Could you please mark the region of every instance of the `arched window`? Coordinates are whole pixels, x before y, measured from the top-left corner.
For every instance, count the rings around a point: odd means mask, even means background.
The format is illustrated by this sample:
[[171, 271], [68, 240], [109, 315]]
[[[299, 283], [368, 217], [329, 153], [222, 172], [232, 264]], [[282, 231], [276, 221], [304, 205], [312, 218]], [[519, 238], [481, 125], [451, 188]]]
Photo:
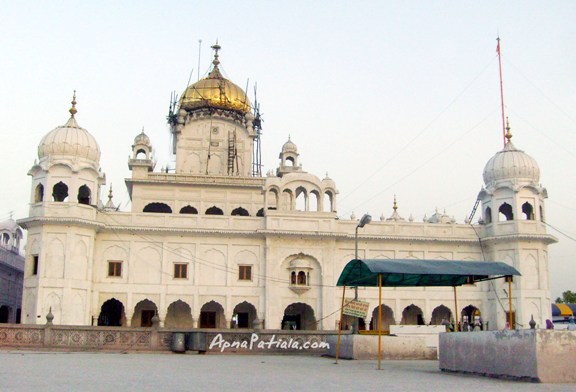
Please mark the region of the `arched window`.
[[147, 153], [144, 149], [140, 149], [136, 151], [136, 159], [148, 159]]
[[295, 206], [297, 211], [308, 211], [308, 195], [306, 189], [302, 187], [298, 187], [296, 190], [296, 206]]
[[249, 212], [245, 209], [241, 207], [238, 207], [232, 211], [231, 215], [236, 216], [250, 216]]
[[526, 220], [534, 220], [534, 214], [532, 205], [528, 202], [525, 202], [522, 206], [522, 212], [524, 215]]
[[79, 189], [77, 199], [78, 199], [78, 203], [83, 204], [89, 205], [91, 200], [91, 191], [89, 187], [85, 185], [82, 185]]
[[509, 221], [514, 219], [513, 213], [511, 205], [507, 203], [503, 203], [499, 208], [499, 212], [501, 216], [501, 218], [503, 217], [504, 219], [499, 219]]
[[207, 215], [224, 215], [222, 210], [219, 208], [215, 206], [211, 206], [213, 207], [208, 208], [205, 213]]
[[198, 210], [196, 208], [189, 205], [185, 206], [180, 209], [180, 214], [198, 214]]
[[314, 190], [310, 192], [308, 204], [308, 210], [311, 211], [315, 212], [320, 211], [320, 204], [319, 193], [315, 190]]
[[296, 283], [296, 272], [294, 271], [291, 272], [291, 276], [290, 283], [293, 285], [297, 284]]
[[324, 193], [324, 197], [323, 208], [324, 212], [333, 212], [334, 207], [333, 206], [334, 197], [332, 193], [333, 192], [327, 191]]
[[155, 202], [149, 204], [144, 207], [143, 212], [158, 213], [172, 213], [172, 210], [168, 205], [164, 203]]
[[260, 209], [259, 209], [256, 215], [258, 217], [264, 217], [264, 209], [262, 208]]
[[298, 274], [298, 284], [301, 285], [306, 285], [306, 273], [303, 271], [299, 271]]
[[53, 190], [53, 197], [54, 201], [58, 202], [62, 202], [66, 200], [68, 196], [68, 186], [61, 181], [54, 185]]
[[492, 223], [492, 212], [490, 207], [487, 207], [485, 210], [484, 219], [486, 224], [488, 224]]
[[36, 203], [41, 202], [43, 201], [44, 193], [44, 187], [42, 184], [38, 184], [35, 189], [35, 193], [34, 200]]

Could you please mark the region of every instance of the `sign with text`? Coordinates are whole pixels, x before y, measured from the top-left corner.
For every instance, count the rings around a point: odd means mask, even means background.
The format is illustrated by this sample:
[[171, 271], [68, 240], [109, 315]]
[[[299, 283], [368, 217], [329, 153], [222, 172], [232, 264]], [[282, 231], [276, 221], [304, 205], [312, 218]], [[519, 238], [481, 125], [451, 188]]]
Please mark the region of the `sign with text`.
[[370, 304], [367, 302], [356, 300], [350, 300], [345, 303], [345, 305], [343, 310], [343, 314], [359, 318], [367, 318], [368, 309]]

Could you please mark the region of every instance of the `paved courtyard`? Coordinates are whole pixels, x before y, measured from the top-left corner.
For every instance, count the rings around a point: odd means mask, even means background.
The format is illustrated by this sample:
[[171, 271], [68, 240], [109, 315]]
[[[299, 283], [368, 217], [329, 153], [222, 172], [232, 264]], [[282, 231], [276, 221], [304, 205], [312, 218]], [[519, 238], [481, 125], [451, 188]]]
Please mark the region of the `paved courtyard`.
[[209, 355], [185, 354], [59, 353], [0, 351], [0, 391], [105, 391], [109, 392], [128, 391], [308, 391], [439, 391], [469, 390], [474, 391], [574, 391], [576, 386], [567, 384], [540, 384], [492, 379], [483, 377], [439, 372], [437, 361], [383, 361], [382, 370], [378, 371], [376, 361], [353, 361], [341, 360], [337, 366], [333, 359], [305, 356]]

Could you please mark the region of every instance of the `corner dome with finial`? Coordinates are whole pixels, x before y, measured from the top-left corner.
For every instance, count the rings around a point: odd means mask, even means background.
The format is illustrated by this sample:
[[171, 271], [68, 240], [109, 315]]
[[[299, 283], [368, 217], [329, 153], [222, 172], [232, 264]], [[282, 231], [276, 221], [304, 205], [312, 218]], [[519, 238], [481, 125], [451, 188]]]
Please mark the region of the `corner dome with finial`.
[[134, 145], [150, 145], [151, 142], [149, 137], [145, 134], [144, 129], [143, 127], [141, 133], [136, 136], [134, 140]]
[[60, 126], [51, 131], [43, 137], [38, 146], [38, 157], [40, 160], [51, 155], [70, 156], [88, 159], [98, 163], [101, 155], [101, 151], [95, 138], [86, 130], [80, 127], [76, 121], [75, 116], [77, 112], [76, 107], [76, 92], [74, 92], [71, 109], [69, 111], [71, 115], [70, 119], [62, 126]]
[[224, 77], [220, 71], [219, 66], [220, 62], [218, 52], [222, 48], [217, 43], [211, 47], [214, 51], [213, 67], [208, 76], [187, 87], [180, 101], [180, 108], [186, 110], [205, 108], [215, 108], [236, 111], [247, 115], [251, 110], [251, 105], [246, 93], [244, 90]]
[[289, 152], [293, 153], [297, 153], [297, 146], [291, 140], [290, 135], [289, 138], [287, 142], [286, 141], [282, 147], [282, 152], [285, 153], [289, 153]]
[[503, 149], [494, 155], [486, 164], [483, 173], [484, 182], [487, 187], [496, 185], [497, 182], [514, 180], [526, 181], [531, 183], [538, 184], [540, 179], [540, 170], [536, 160], [521, 150], [518, 150], [511, 142], [512, 135], [508, 123], [507, 124], [506, 143]]

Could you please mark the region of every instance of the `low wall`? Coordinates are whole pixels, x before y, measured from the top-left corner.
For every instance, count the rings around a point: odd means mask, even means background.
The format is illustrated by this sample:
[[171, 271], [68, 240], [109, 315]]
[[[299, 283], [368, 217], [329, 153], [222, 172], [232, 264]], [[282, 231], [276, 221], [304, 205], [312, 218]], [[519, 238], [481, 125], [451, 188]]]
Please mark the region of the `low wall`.
[[494, 377], [510, 378], [548, 383], [576, 383], [576, 331], [532, 330], [506, 330], [502, 331], [489, 331], [465, 333], [444, 333], [440, 335], [439, 348], [439, 366], [441, 370], [447, 371], [471, 373]]
[[[437, 359], [437, 352], [436, 348], [427, 346], [425, 337], [412, 337], [383, 335], [382, 338], [382, 359]], [[339, 358], [348, 359], [378, 359], [378, 335], [373, 335], [349, 334], [341, 336]], [[329, 345], [328, 355], [335, 358], [337, 343], [337, 335], [333, 335], [326, 338]]]
[[439, 334], [446, 332], [446, 327], [442, 325], [390, 325], [390, 334], [395, 335], [401, 337], [420, 337], [424, 339], [427, 347], [431, 347], [437, 350], [439, 342]]
[[[336, 333], [332, 331], [292, 331], [280, 330], [196, 329], [192, 330], [153, 328], [112, 327], [0, 324], [0, 349], [21, 349], [57, 351], [170, 351], [172, 347], [172, 340], [175, 333], [183, 335], [187, 342], [191, 341], [191, 334], [195, 333], [197, 337], [195, 350], [210, 353], [291, 353], [321, 355], [327, 353], [327, 337]], [[186, 349], [193, 349], [186, 344]]]

